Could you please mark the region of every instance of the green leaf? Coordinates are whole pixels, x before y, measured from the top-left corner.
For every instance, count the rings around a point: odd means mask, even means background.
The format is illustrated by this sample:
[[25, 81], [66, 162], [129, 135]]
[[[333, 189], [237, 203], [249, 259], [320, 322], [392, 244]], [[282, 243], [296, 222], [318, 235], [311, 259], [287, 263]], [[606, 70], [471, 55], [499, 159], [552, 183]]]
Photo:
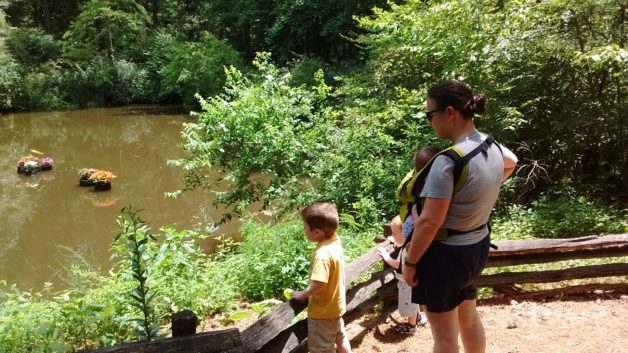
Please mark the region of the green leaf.
[[251, 303], [251, 308], [259, 315], [263, 312], [264, 308], [264, 306], [262, 304], [258, 303], [253, 303], [252, 305]]
[[232, 321], [237, 321], [250, 318], [253, 318], [253, 316], [251, 313], [245, 312], [237, 312], [237, 313], [230, 315], [229, 318]]

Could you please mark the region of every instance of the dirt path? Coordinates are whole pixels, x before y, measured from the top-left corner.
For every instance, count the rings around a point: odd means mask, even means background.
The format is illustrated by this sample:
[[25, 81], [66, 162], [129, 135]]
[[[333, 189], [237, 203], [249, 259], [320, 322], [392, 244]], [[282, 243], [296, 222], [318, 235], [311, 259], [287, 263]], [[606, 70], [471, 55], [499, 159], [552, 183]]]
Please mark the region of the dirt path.
[[[613, 298], [606, 295], [592, 295], [585, 298], [580, 298], [542, 303], [532, 302], [512, 302], [508, 305], [483, 305], [479, 307], [485, 327], [488, 341], [487, 353], [555, 353], [559, 352], [578, 353], [628, 353], [628, 295]], [[405, 336], [395, 332], [394, 327], [397, 313], [393, 313], [392, 317], [382, 318], [375, 312], [348, 326], [354, 353], [371, 353], [375, 352], [392, 353], [402, 352], [431, 353], [433, 343], [429, 327], [422, 327], [415, 336]], [[374, 327], [369, 330], [364, 327]]]

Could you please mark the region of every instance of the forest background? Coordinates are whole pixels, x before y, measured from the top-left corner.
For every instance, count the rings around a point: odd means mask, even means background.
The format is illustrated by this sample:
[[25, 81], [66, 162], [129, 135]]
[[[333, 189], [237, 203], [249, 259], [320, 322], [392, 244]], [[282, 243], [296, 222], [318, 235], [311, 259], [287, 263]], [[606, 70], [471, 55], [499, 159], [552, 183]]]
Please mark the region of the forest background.
[[[261, 314], [281, 296], [282, 289], [302, 287], [307, 271], [307, 248], [295, 211], [313, 200], [335, 201], [343, 215], [341, 232], [349, 261], [373, 245], [371, 239], [397, 210], [394, 193], [400, 178], [410, 169], [413, 151], [426, 144], [438, 144], [423, 118], [425, 94], [430, 85], [444, 79], [458, 78], [489, 97], [489, 118], [477, 120], [477, 126], [515, 151], [521, 160], [516, 174], [505, 183], [495, 212], [494, 235], [497, 239], [559, 237], [626, 232], [626, 115], [627, 64], [626, 3], [618, 0], [383, 1], [379, 0], [90, 0], [0, 0], [0, 111], [57, 110], [130, 104], [181, 104], [199, 112], [197, 122], [185, 125], [183, 146], [189, 156], [170, 163], [186, 170], [182, 188], [171, 197], [196, 188], [215, 189], [218, 184], [230, 186], [227, 192], [217, 193], [215, 202], [226, 210], [216, 223], [238, 217], [244, 220], [240, 245], [225, 240], [215, 254], [204, 254], [195, 240], [213, 235], [163, 226], [155, 236], [134, 210], [126, 209], [119, 219], [120, 233], [111, 248], [118, 261], [109, 276], [79, 260], [68, 268], [68, 290], [58, 291], [48, 284], [40, 291], [21, 292], [5, 282], [0, 289], [0, 350], [13, 352], [62, 351], [109, 345], [166, 334], [169, 313], [188, 307], [206, 318], [217, 316], [230, 323], [239, 301], [255, 302]], [[271, 227], [246, 212], [250, 205], [262, 206], [274, 221]], [[209, 178], [211, 168], [223, 171], [220, 178]]]

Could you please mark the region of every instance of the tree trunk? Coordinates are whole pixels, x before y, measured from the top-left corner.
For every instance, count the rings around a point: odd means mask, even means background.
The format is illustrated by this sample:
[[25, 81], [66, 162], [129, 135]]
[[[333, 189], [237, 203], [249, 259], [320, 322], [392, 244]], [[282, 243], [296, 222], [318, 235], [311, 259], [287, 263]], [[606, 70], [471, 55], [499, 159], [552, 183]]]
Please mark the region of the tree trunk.
[[158, 27], [159, 23], [159, 17], [158, 17], [160, 10], [160, 0], [152, 0], [152, 13], [153, 27], [156, 28]]

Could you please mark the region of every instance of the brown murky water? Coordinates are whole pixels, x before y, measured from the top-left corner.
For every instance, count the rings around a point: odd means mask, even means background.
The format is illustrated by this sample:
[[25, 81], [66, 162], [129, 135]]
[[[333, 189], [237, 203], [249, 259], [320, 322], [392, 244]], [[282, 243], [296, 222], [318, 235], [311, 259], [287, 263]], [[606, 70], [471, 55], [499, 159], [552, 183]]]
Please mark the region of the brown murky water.
[[[209, 193], [196, 192], [187, 194], [176, 200], [164, 198], [164, 192], [177, 190], [182, 184], [182, 171], [166, 165], [166, 160], [180, 157], [184, 153], [177, 147], [182, 141], [180, 131], [184, 122], [191, 121], [188, 115], [147, 107], [126, 107], [62, 112], [53, 112], [0, 115], [0, 280], [15, 283], [22, 289], [40, 289], [47, 280], [62, 288], [63, 267], [67, 266], [72, 253], [80, 253], [89, 263], [99, 266], [103, 271], [109, 268], [110, 243], [116, 230], [116, 220], [121, 208], [130, 204], [144, 210], [141, 215], [156, 233], [159, 227], [176, 223], [178, 228], [194, 228], [200, 223], [209, 221], [214, 211]], [[110, 170], [117, 175], [110, 191], [96, 192], [91, 188], [79, 187], [77, 171], [86, 167]], [[31, 176], [16, 173], [16, 162], [21, 156], [31, 154], [32, 148], [54, 159], [54, 169]], [[223, 232], [233, 231], [232, 227]]]

